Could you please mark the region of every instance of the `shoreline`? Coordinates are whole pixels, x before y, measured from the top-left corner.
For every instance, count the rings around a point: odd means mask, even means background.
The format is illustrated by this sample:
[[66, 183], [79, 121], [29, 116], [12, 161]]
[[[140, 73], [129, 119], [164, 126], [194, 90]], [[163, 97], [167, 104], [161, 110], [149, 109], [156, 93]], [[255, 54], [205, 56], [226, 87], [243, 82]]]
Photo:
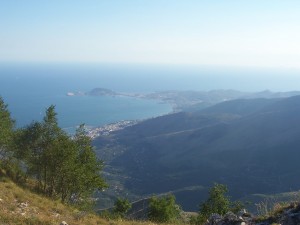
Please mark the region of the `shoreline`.
[[137, 125], [139, 123], [146, 120], [156, 118], [162, 116], [171, 114], [175, 113], [177, 113], [173, 111], [159, 116], [138, 120], [124, 120], [118, 121], [100, 126], [88, 128], [87, 127], [86, 132], [87, 136], [91, 138], [93, 140], [101, 136], [108, 136], [112, 134], [113, 132], [121, 130], [131, 126]]
[[116, 92], [109, 89], [101, 88], [96, 88], [88, 92], [78, 91], [70, 91], [66, 93], [66, 96], [71, 97], [82, 96], [101, 97], [105, 96], [112, 97], [125, 97], [137, 99], [153, 100], [156, 101], [160, 104], [169, 104], [172, 110], [170, 113], [173, 113], [181, 111], [183, 107], [174, 99], [170, 98], [166, 98], [165, 96], [161, 96], [161, 93], [157, 92], [143, 93], [136, 93]]
[[105, 125], [92, 128], [88, 128], [86, 132], [87, 132], [87, 136], [91, 138], [93, 140], [100, 136], [107, 136], [111, 134], [113, 132], [124, 129], [124, 128], [132, 126], [137, 124], [143, 120], [122, 120], [120, 121], [119, 121], [111, 123]]

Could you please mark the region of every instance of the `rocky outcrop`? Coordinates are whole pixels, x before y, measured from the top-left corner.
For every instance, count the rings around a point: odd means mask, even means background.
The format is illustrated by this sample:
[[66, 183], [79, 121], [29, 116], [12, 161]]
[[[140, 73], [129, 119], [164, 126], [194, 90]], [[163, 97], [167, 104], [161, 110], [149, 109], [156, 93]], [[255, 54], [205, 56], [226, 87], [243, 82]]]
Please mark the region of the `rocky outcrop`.
[[212, 214], [211, 216], [205, 225], [276, 225], [300, 225], [300, 203], [292, 203], [286, 207], [282, 207], [281, 209], [271, 212], [269, 216], [264, 216], [256, 217], [250, 214], [245, 211], [243, 211], [238, 214], [236, 214], [229, 212], [223, 216], [216, 214]]
[[249, 225], [256, 224], [253, 222], [253, 218], [250, 214], [243, 210], [239, 214], [235, 214], [231, 212], [229, 212], [223, 216], [222, 216], [218, 214], [212, 214], [207, 223], [205, 224], [208, 225]]
[[290, 206], [283, 210], [284, 211], [275, 217], [275, 222], [284, 225], [300, 225], [300, 203], [294, 204], [296, 203], [291, 203]]

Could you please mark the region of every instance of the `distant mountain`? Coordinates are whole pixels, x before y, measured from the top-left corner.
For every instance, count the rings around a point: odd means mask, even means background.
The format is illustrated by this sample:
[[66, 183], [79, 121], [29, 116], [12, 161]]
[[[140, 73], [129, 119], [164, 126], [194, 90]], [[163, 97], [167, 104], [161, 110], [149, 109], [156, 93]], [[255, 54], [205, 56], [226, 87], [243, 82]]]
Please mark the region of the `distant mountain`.
[[[227, 184], [234, 198], [243, 198], [248, 195], [259, 193], [270, 194], [300, 189], [300, 162], [300, 95], [295, 97], [272, 99], [248, 99], [227, 101], [199, 111], [177, 113], [145, 121], [136, 125], [117, 132], [106, 138], [101, 137], [94, 142], [101, 157], [107, 157], [109, 166], [119, 169], [125, 178], [122, 181], [125, 189], [129, 190], [137, 195], [144, 196], [154, 193], [174, 192], [179, 202], [185, 210], [196, 210], [198, 205], [206, 195], [206, 188], [211, 186], [214, 181]], [[102, 152], [109, 153], [107, 149], [111, 149], [110, 158]]]
[[[264, 98], [268, 99], [275, 98], [284, 98], [293, 96], [300, 95], [300, 91], [280, 92], [272, 92], [267, 90], [260, 92], [243, 92], [235, 90], [225, 90], [197, 91], [180, 91], [174, 90], [164, 91], [149, 93], [135, 93], [117, 92], [109, 89], [103, 88], [95, 88], [90, 91], [85, 93], [86, 95], [97, 96], [123, 96], [139, 98], [159, 100], [160, 101], [171, 104], [175, 112], [184, 111], [198, 111], [216, 104], [227, 101], [239, 99], [251, 99]], [[85, 94], [80, 92], [71, 92], [68, 94], [76, 95], [80, 95]]]

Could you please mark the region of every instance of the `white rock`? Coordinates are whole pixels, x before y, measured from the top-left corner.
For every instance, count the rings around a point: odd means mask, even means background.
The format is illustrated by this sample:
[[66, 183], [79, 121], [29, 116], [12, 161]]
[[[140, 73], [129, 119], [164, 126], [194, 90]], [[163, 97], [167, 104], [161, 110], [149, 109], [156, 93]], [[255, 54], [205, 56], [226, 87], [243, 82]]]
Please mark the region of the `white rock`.
[[19, 204], [19, 207], [22, 208], [27, 208], [28, 206], [28, 202], [23, 202]]

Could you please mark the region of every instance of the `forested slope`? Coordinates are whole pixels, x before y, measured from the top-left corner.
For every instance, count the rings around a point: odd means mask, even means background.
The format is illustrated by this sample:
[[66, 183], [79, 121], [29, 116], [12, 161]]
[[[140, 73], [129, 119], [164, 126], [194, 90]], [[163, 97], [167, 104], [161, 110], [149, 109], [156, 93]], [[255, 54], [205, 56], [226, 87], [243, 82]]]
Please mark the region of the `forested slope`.
[[237, 198], [256, 193], [274, 193], [299, 189], [300, 181], [295, 178], [300, 176], [300, 167], [298, 161], [300, 154], [299, 148], [300, 144], [300, 96], [280, 99], [259, 99], [239, 100], [224, 102], [207, 109], [191, 113], [183, 112], [146, 121], [116, 133], [108, 138], [100, 138], [94, 142], [98, 147], [98, 152], [101, 156], [101, 149], [106, 146], [117, 146], [115, 156], [111, 158], [109, 165], [120, 169], [128, 178], [124, 180], [125, 187], [134, 192], [143, 195], [147, 194], [174, 191], [181, 204], [188, 209], [196, 209], [198, 204], [205, 196], [203, 187], [208, 187], [214, 182], [224, 183], [228, 185], [232, 195]]

